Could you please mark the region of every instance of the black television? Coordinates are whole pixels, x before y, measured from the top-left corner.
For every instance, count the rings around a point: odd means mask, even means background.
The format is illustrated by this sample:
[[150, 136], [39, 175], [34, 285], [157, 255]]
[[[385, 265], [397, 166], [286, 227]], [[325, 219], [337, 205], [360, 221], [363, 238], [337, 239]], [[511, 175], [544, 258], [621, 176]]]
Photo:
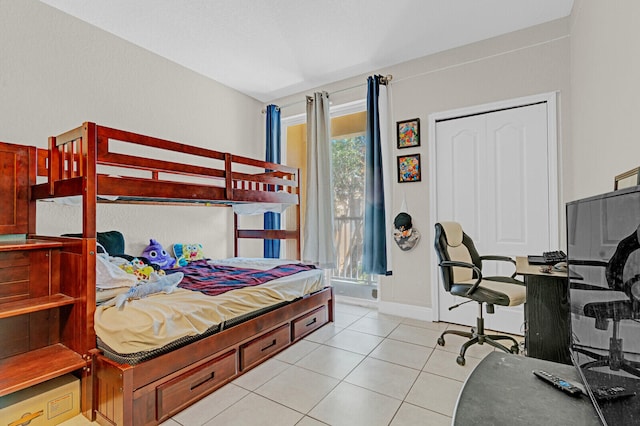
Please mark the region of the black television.
[[612, 426], [629, 425], [640, 425], [640, 227], [640, 185], [567, 203], [566, 208], [567, 242], [567, 260], [569, 271], [569, 297], [571, 312], [571, 359], [580, 374], [590, 398], [603, 424]]

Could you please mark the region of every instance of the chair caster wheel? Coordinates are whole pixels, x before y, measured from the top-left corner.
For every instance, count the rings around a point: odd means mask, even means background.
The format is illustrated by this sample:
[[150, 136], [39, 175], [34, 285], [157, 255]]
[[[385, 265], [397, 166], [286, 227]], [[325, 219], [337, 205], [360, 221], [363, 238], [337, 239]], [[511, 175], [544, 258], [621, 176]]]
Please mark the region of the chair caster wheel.
[[475, 328], [472, 327], [470, 330], [471, 334], [475, 334], [476, 332]]
[[511, 347], [511, 352], [514, 354], [519, 354], [519, 346], [516, 344]]
[[439, 337], [437, 341], [437, 344], [441, 346], [444, 346], [445, 345], [445, 341], [443, 337]]
[[461, 366], [464, 366], [466, 362], [464, 357], [462, 356], [458, 356], [456, 360], [457, 364]]

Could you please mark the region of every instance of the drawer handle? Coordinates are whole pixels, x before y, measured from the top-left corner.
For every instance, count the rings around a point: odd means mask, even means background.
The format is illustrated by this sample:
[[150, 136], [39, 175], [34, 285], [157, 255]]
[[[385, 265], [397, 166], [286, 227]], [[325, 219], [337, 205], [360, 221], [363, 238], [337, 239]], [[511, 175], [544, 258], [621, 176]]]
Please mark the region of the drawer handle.
[[20, 426], [29, 424], [31, 421], [43, 415], [43, 410], [33, 413], [25, 413], [21, 418], [14, 421], [8, 424], [8, 426]]
[[273, 339], [271, 343], [265, 347], [262, 348], [261, 351], [264, 351], [276, 345], [276, 339]]
[[215, 375], [215, 371], [210, 373], [210, 374], [195, 382], [191, 384], [190, 390], [192, 391], [198, 387], [213, 379]]
[[305, 327], [308, 327], [316, 323], [317, 319], [315, 316], [314, 318], [305, 325]]

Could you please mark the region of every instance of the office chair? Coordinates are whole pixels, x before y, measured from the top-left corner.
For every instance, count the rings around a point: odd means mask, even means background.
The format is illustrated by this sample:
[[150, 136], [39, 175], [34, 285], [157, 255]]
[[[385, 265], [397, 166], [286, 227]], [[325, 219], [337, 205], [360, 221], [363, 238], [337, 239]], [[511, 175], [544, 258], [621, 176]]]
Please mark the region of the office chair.
[[[499, 276], [483, 277], [482, 272], [482, 261], [506, 261], [515, 264], [514, 260], [505, 256], [479, 256], [471, 238], [463, 232], [461, 225], [455, 222], [441, 222], [435, 224], [435, 250], [438, 256], [445, 290], [453, 295], [471, 299], [451, 307], [450, 310], [468, 302], [477, 301], [479, 310], [476, 328], [472, 328], [470, 332], [454, 330], [448, 330], [442, 333], [437, 342], [441, 346], [445, 345], [444, 335], [451, 334], [467, 337], [469, 340], [462, 345], [459, 355], [456, 360], [459, 365], [465, 366], [465, 352], [473, 344], [488, 344], [504, 351], [517, 354], [519, 350], [518, 342], [512, 336], [500, 335], [486, 335], [484, 329], [483, 304], [486, 304], [487, 313], [494, 313], [494, 305], [513, 306], [524, 303], [526, 298], [526, 290], [524, 283], [515, 279], [515, 273], [510, 277]], [[509, 349], [497, 340], [510, 340], [512, 345]]]
[[[591, 290], [580, 295], [588, 299], [590, 292], [599, 300], [595, 302], [584, 301], [580, 303], [572, 302], [572, 307], [577, 306], [581, 307], [579, 314], [595, 319], [595, 328], [601, 330], [607, 330], [609, 323], [613, 323], [612, 335], [609, 340], [609, 346], [607, 355], [600, 354], [574, 343], [574, 351], [580, 352], [595, 360], [580, 365], [585, 369], [607, 366], [614, 371], [622, 370], [640, 378], [640, 362], [631, 361], [624, 358], [622, 340], [619, 336], [619, 325], [621, 320], [637, 320], [640, 316], [640, 264], [628, 265], [629, 256], [640, 249], [640, 226], [635, 232], [620, 241], [614, 253], [608, 262], [581, 260], [570, 260], [570, 265], [576, 265], [604, 267], [608, 289], [580, 283], [571, 283], [572, 296], [576, 294], [575, 289]], [[619, 292], [618, 298], [615, 294], [607, 301], [602, 301], [600, 294], [591, 292], [601, 292], [605, 290]]]

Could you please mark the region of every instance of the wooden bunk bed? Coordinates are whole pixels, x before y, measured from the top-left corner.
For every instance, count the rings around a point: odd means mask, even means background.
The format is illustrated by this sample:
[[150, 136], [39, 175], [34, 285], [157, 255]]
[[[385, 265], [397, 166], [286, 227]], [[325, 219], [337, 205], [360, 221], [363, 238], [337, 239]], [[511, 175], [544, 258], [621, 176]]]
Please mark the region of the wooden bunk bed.
[[[326, 288], [262, 311], [258, 315], [158, 356], [133, 365], [116, 362], [97, 349], [94, 316], [96, 309], [96, 203], [155, 203], [222, 205], [242, 203], [293, 204], [296, 225], [294, 230], [240, 229], [234, 213], [235, 256], [239, 238], [291, 239], [296, 241], [297, 258], [300, 254], [299, 171], [293, 168], [88, 123], [49, 140], [49, 150], [29, 148], [28, 238], [35, 238], [35, 200], [80, 196], [83, 213], [82, 238], [38, 237], [38, 241], [54, 245], [59, 252], [56, 257], [59, 283], [66, 283], [67, 301], [72, 307], [66, 315], [58, 340], [71, 359], [66, 370], [76, 370], [82, 379], [81, 394], [82, 411], [85, 416], [102, 424], [129, 425], [158, 424], [327, 323], [333, 320], [333, 290]], [[138, 150], [150, 148], [162, 153], [155, 159], [139, 155]], [[184, 154], [206, 161], [207, 165], [191, 160], [179, 161]], [[46, 177], [46, 182], [37, 184], [36, 177]], [[11, 390], [30, 384], [23, 383]]]

